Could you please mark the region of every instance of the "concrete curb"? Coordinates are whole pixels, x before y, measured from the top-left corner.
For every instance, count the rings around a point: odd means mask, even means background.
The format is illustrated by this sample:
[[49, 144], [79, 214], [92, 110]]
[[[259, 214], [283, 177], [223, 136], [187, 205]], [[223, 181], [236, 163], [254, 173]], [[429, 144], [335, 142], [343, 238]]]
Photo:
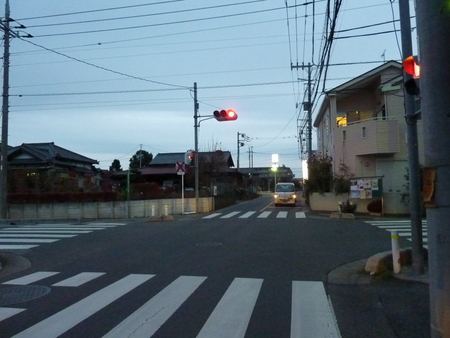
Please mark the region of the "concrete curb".
[[163, 215], [161, 216], [153, 216], [148, 219], [148, 222], [153, 222], [170, 221], [174, 221], [174, 217], [171, 215]]
[[358, 285], [365, 285], [370, 283], [373, 277], [364, 273], [364, 268], [366, 263], [366, 259], [362, 259], [357, 261], [346, 264], [330, 272], [327, 277], [327, 283], [332, 284]]

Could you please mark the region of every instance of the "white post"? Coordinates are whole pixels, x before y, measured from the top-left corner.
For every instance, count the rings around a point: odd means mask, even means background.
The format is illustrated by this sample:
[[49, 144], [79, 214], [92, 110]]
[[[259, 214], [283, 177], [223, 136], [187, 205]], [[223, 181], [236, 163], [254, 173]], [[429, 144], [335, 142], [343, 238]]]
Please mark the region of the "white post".
[[391, 241], [392, 251], [393, 267], [394, 273], [400, 273], [401, 269], [400, 258], [400, 250], [398, 241], [399, 237], [398, 232], [396, 231], [391, 231]]
[[151, 216], [154, 217], [155, 215], [155, 207], [153, 204], [151, 207]]
[[182, 202], [181, 200], [182, 204], [182, 210], [181, 212], [183, 216], [185, 212], [184, 199], [184, 174], [183, 172], [182, 179]]
[[165, 212], [165, 216], [168, 216], [168, 205], [166, 205], [168, 204], [164, 205]]

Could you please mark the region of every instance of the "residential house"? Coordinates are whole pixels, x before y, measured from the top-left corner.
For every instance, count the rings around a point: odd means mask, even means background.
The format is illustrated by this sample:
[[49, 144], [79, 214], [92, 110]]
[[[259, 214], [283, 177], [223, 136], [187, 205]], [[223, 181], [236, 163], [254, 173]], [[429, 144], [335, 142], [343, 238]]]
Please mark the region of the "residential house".
[[[378, 178], [382, 184], [382, 193], [393, 192], [404, 197], [407, 192], [408, 181], [404, 178], [407, 174], [408, 160], [406, 132], [407, 126], [404, 107], [402, 65], [394, 61], [389, 61], [378, 67], [326, 92], [313, 126], [317, 129], [317, 151], [319, 155], [332, 157], [332, 170], [335, 175], [344, 175], [356, 178]], [[422, 125], [419, 114], [417, 125], [419, 141], [419, 160], [423, 164], [423, 150]], [[367, 196], [360, 196], [371, 198], [369, 193]]]
[[9, 177], [8, 182], [10, 192], [23, 193], [35, 193], [53, 191], [60, 191], [99, 190], [101, 178], [100, 171], [93, 166], [99, 162], [56, 145], [52, 142], [47, 143], [24, 143], [19, 146], [9, 148], [8, 153], [8, 173]]
[[[224, 186], [234, 186], [243, 180], [233, 167], [234, 163], [230, 151], [218, 151], [211, 152], [199, 152], [199, 186], [210, 189], [211, 184], [220, 186], [219, 192], [226, 188]], [[155, 182], [160, 186], [166, 188], [171, 188], [177, 191], [181, 189], [181, 171], [177, 169], [176, 164], [181, 163], [185, 161], [185, 152], [178, 152], [174, 153], [160, 153], [155, 156], [148, 167], [137, 169], [134, 177], [135, 181], [139, 176], [139, 181], [144, 182]], [[184, 166], [185, 170], [184, 179], [185, 188], [190, 190], [194, 189], [195, 181], [195, 166], [194, 168], [195, 158], [191, 163]], [[114, 173], [112, 177], [119, 181], [124, 179], [127, 171]]]

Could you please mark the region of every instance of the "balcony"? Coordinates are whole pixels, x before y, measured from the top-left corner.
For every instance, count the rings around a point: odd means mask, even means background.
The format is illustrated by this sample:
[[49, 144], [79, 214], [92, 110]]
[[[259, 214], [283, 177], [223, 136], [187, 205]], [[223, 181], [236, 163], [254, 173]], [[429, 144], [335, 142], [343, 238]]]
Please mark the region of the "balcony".
[[399, 133], [398, 120], [385, 118], [376, 118], [366, 119], [350, 123], [342, 124], [337, 129], [342, 131], [341, 135], [344, 147], [351, 147], [351, 150], [354, 155], [391, 155], [399, 152]]

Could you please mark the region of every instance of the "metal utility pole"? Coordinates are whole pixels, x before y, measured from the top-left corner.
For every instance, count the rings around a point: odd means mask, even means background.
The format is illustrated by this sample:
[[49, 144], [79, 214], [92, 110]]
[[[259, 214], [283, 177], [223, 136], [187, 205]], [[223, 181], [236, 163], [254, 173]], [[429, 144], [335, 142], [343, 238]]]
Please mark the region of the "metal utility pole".
[[312, 155], [312, 102], [311, 77], [311, 73], [313, 65], [312, 66], [309, 62], [308, 65], [292, 65], [291, 63], [291, 69], [296, 69], [300, 68], [303, 69], [307, 68], [308, 74], [307, 84], [308, 90], [307, 102], [303, 102], [303, 109], [308, 112], [307, 113], [308, 138], [308, 145], [307, 149], [308, 157], [308, 161], [311, 159]]
[[[418, 144], [417, 123], [418, 115], [415, 110], [415, 96], [411, 95], [406, 92], [406, 88], [404, 85], [404, 95], [406, 127], [409, 170], [410, 213], [412, 242], [412, 257], [414, 274], [422, 274], [424, 271], [424, 255], [422, 231], [421, 209], [420, 170]], [[409, 0], [399, 0], [399, 6], [403, 60], [412, 55], [411, 25], [410, 20]], [[404, 82], [412, 78], [412, 75], [403, 72]]]
[[[237, 171], [239, 171], [240, 159], [240, 147], [243, 147], [245, 141], [249, 141], [249, 137], [246, 136], [246, 134], [237, 132]], [[244, 139], [242, 141], [241, 143], [240, 136]]]
[[195, 178], [195, 188], [196, 210], [197, 215], [199, 212], [199, 170], [198, 147], [198, 131], [199, 125], [198, 118], [199, 118], [198, 114], [198, 110], [197, 89], [197, 84], [195, 81], [194, 86], [194, 139], [195, 137], [194, 144], [195, 142], [194, 149], [194, 156]]
[[449, 106], [450, 88], [448, 81], [450, 77], [450, 69], [449, 65], [450, 55], [450, 4], [448, 0], [416, 0], [416, 19], [419, 39], [421, 108], [423, 121], [425, 156], [425, 165], [433, 174], [427, 180], [427, 188], [431, 188], [430, 203], [433, 207], [427, 208], [429, 281], [430, 291], [430, 316], [431, 338], [450, 337], [450, 171], [450, 110]]
[[9, 24], [10, 20], [10, 15], [9, 0], [6, 0], [5, 11], [5, 18], [3, 23], [4, 35], [3, 80], [3, 87], [2, 120], [1, 152], [0, 166], [1, 164], [0, 173], [0, 219], [7, 219], [7, 180], [8, 158], [7, 160], [8, 152], [8, 135], [9, 101], [9, 55], [10, 33], [10, 28]]

